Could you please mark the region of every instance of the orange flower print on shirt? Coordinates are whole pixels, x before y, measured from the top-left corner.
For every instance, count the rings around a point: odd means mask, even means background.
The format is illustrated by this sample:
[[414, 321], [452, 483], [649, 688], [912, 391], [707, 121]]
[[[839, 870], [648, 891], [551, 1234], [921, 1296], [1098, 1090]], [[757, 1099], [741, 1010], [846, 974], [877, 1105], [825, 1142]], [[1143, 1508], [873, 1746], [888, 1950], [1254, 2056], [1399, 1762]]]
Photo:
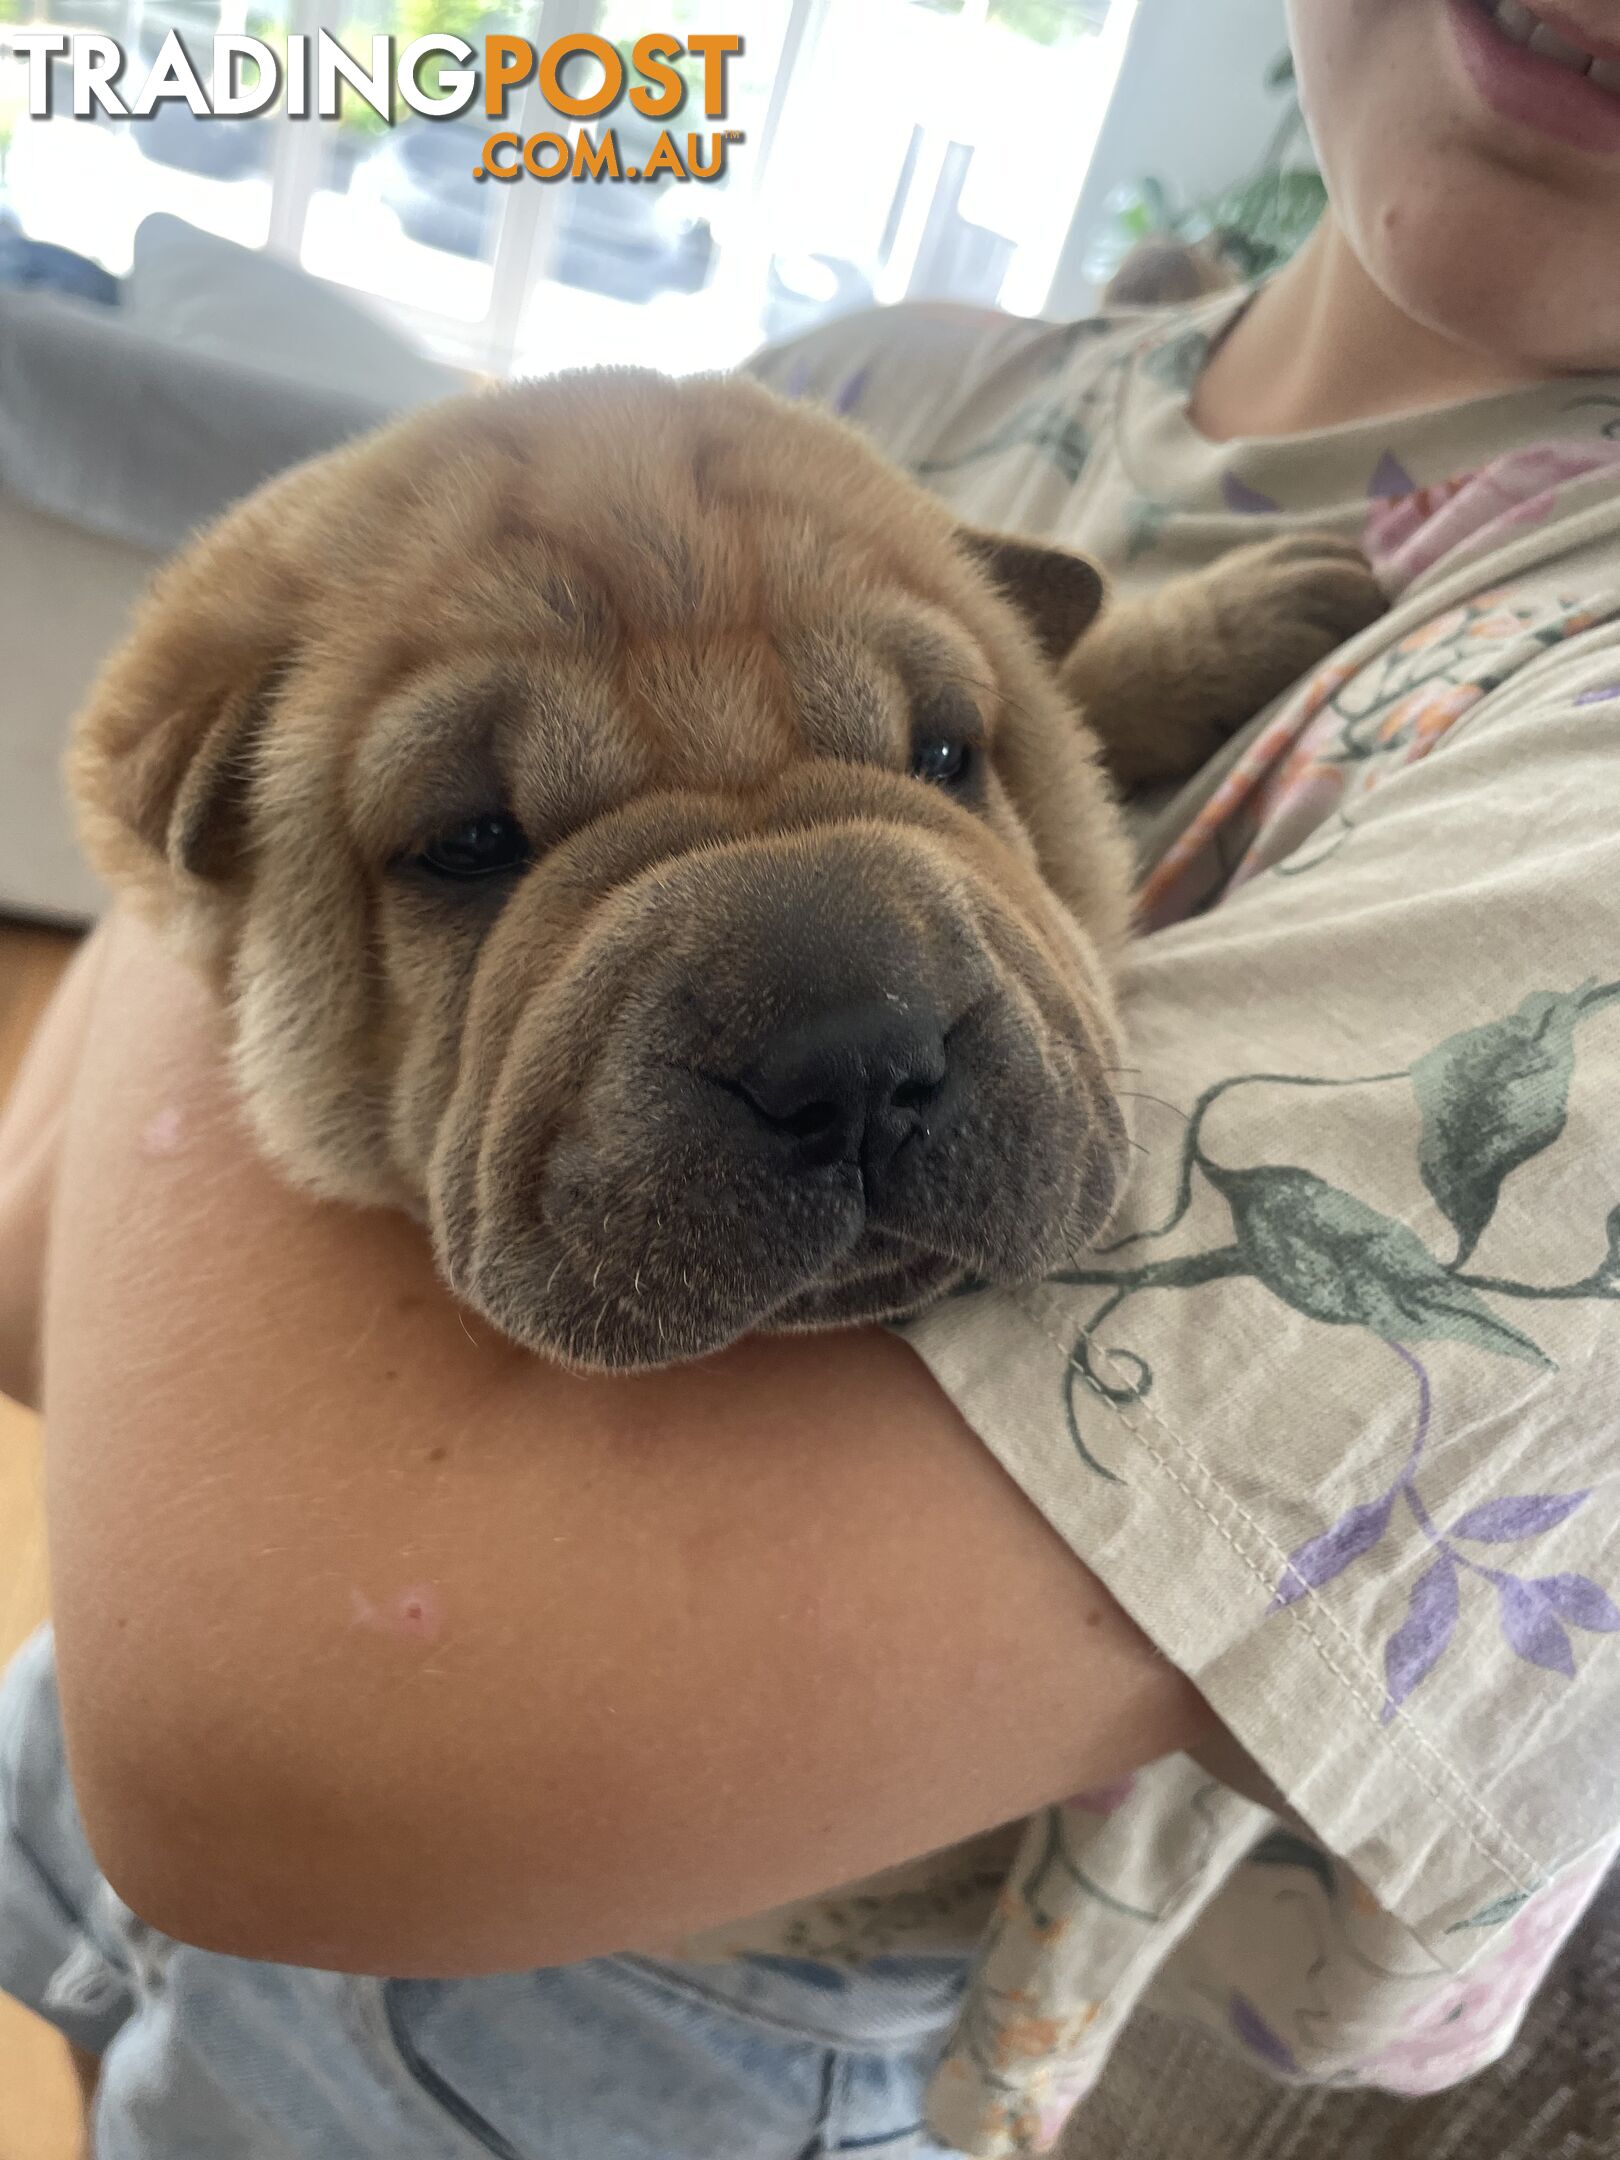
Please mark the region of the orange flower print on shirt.
[[[1542, 651], [1588, 629], [1597, 618], [1585, 601], [1571, 596], [1533, 602], [1494, 589], [1444, 612], [1357, 667], [1338, 660], [1316, 673], [1267, 726], [1143, 885], [1138, 916], [1144, 929], [1159, 929], [1224, 899], [1267, 869], [1298, 875], [1328, 859], [1351, 834], [1353, 806], [1391, 772], [1426, 755], [1476, 705]], [[1211, 859], [1227, 866], [1215, 879]]]
[[994, 2037], [994, 2058], [998, 2067], [1007, 2068], [1021, 2062], [1045, 2062], [1074, 2048], [1098, 2016], [1099, 2005], [1088, 2002], [1078, 2013], [1064, 2016], [1024, 2016], [1008, 2019], [999, 2028]]
[[1213, 838], [1242, 814], [1277, 763], [1297, 750], [1301, 732], [1356, 671], [1343, 663], [1332, 663], [1318, 671], [1256, 740], [1180, 838], [1171, 847], [1142, 886], [1138, 899], [1138, 914], [1144, 928], [1156, 928], [1179, 918], [1179, 911], [1167, 912], [1184, 876], [1203, 853]]

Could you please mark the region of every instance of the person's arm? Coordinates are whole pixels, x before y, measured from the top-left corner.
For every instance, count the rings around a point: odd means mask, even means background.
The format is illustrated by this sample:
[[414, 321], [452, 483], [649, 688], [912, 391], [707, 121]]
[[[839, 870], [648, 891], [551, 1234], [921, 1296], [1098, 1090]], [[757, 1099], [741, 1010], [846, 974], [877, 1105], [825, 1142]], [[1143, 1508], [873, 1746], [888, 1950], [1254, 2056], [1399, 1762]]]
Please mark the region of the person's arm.
[[47, 1226], [70, 1085], [80, 1056], [106, 942], [105, 933], [99, 931], [83, 941], [62, 978], [8, 1095], [0, 1105], [0, 1393], [30, 1408], [38, 1407], [40, 1330]]
[[754, 1342], [709, 1363], [633, 1381], [573, 1378], [499, 1342], [440, 1288], [421, 1237], [399, 1218], [313, 1205], [261, 1168], [233, 1120], [206, 996], [134, 925], [118, 924], [73, 1097], [53, 1218], [45, 1349], [49, 1514], [60, 1676], [74, 1785], [97, 1859], [130, 1906], [166, 1933], [240, 1956], [406, 1975], [493, 1972], [655, 1943], [877, 1871], [1199, 1742], [1210, 1714], [998, 1468], [905, 1344], [878, 1331]]

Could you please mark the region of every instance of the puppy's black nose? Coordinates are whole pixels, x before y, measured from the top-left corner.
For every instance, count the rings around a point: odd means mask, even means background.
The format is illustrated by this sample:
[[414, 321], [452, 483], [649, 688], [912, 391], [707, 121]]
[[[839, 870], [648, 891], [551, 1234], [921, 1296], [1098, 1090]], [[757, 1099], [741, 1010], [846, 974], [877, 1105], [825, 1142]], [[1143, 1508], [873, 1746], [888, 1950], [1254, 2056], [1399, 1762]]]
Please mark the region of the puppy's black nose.
[[772, 1036], [760, 1047], [739, 1077], [738, 1090], [765, 1126], [777, 1135], [794, 1168], [811, 1169], [841, 1161], [859, 1164], [869, 1199], [875, 1198], [900, 1149], [910, 1138], [938, 1135], [947, 1112], [949, 1068], [943, 1029], [933, 1010], [886, 1003], [832, 1009], [802, 1026]]

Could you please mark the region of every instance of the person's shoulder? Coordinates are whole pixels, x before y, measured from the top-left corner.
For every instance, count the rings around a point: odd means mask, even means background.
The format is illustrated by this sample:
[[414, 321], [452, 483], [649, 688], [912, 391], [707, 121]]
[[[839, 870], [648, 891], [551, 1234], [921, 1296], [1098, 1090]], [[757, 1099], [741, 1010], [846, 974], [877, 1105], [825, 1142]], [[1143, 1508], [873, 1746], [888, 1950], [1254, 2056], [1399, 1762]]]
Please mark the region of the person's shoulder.
[[1199, 310], [1110, 309], [1070, 319], [1019, 316], [994, 308], [942, 301], [917, 301], [864, 309], [815, 326], [787, 340], [766, 345], [742, 364], [741, 372], [789, 397], [810, 397], [840, 410], [851, 410], [883, 382], [902, 388], [912, 397], [932, 386], [959, 391], [965, 381], [981, 381], [1006, 366], [1032, 362], [1053, 373], [1081, 356], [1111, 357], [1140, 343], [1144, 336], [1173, 331]]
[[1018, 316], [993, 308], [927, 300], [868, 309], [821, 324], [788, 341], [765, 347], [739, 371], [783, 397], [813, 402], [854, 424], [898, 463], [919, 472], [961, 435], [991, 438], [1034, 398], [1054, 398], [1064, 407], [1093, 402], [1092, 393], [1149, 341], [1176, 337], [1198, 310], [1110, 310], [1069, 320]]
[[787, 339], [769, 344], [746, 360], [739, 371], [788, 397], [810, 399], [846, 413], [862, 400], [876, 374], [908, 382], [913, 393], [929, 381], [943, 381], [970, 356], [1013, 329], [1030, 327], [993, 310], [950, 303], [904, 303], [862, 309], [815, 325]]

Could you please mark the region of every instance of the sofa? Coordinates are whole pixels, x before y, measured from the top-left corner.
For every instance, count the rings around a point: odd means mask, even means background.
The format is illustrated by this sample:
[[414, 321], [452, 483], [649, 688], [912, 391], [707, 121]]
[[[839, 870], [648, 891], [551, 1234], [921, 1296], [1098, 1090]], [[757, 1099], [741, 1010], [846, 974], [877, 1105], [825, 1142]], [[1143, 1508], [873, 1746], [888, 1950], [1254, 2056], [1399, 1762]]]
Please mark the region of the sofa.
[[156, 215], [137, 234], [134, 265], [113, 306], [36, 286], [0, 287], [0, 913], [71, 924], [93, 919], [105, 897], [80, 858], [60, 780], [71, 717], [157, 565], [198, 527], [274, 473], [332, 447], [401, 411], [464, 387], [469, 378], [432, 360], [363, 304], [286, 263]]

